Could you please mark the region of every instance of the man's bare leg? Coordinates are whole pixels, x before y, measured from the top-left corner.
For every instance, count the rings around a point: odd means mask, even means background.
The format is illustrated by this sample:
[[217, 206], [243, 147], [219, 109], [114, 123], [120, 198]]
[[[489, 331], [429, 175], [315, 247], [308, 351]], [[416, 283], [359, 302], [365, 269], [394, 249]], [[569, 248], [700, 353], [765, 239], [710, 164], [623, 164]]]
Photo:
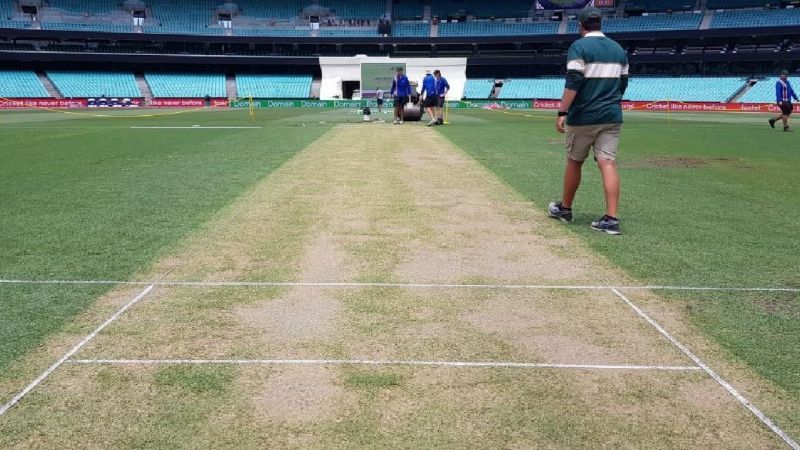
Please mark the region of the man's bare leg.
[[562, 205], [565, 208], [571, 209], [576, 194], [581, 182], [582, 170], [583, 161], [577, 161], [567, 158], [567, 165], [565, 170], [563, 190]]
[[604, 160], [600, 159], [597, 161], [603, 180], [603, 186], [606, 203], [606, 215], [617, 218], [619, 197], [620, 193], [620, 181], [617, 169], [616, 162], [613, 160]]

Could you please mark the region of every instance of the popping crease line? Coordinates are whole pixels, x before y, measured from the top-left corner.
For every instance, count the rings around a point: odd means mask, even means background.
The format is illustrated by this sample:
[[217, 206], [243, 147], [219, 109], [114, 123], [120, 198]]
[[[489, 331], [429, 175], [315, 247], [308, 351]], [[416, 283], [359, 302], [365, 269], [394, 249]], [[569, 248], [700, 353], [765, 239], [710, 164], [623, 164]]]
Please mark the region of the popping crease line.
[[93, 285], [97, 284], [116, 285], [146, 285], [153, 284], [157, 286], [212, 286], [273, 287], [375, 287], [400, 288], [435, 288], [448, 289], [461, 288], [484, 289], [522, 289], [587, 290], [607, 290], [611, 289], [626, 290], [667, 290], [700, 291], [759, 292], [781, 292], [800, 293], [800, 288], [762, 287], [690, 286], [653, 285], [627, 286], [593, 285], [548, 285], [526, 284], [459, 284], [437, 283], [395, 283], [373, 282], [309, 282], [275, 281], [164, 281], [152, 282], [148, 281], [98, 280], [44, 280], [22, 279], [0, 279], [0, 284], [36, 284]]
[[698, 371], [702, 369], [697, 366], [594, 364], [527, 363], [522, 362], [462, 361], [392, 360], [333, 359], [71, 359], [68, 363], [84, 365], [203, 365], [208, 364], [231, 365], [364, 365], [387, 366], [419, 366], [442, 367], [461, 367], [476, 368], [480, 367], [497, 368], [518, 368], [533, 369], [537, 368], [568, 369], [624, 370]]
[[610, 287], [613, 292], [620, 298], [638, 315], [651, 325], [663, 336], [688, 357], [701, 369], [722, 387], [772, 431], [777, 435], [790, 447], [795, 450], [800, 450], [800, 445], [761, 411], [749, 400], [741, 394], [729, 383], [720, 376], [697, 356], [692, 351], [673, 336], [657, 322], [630, 300], [616, 288]]

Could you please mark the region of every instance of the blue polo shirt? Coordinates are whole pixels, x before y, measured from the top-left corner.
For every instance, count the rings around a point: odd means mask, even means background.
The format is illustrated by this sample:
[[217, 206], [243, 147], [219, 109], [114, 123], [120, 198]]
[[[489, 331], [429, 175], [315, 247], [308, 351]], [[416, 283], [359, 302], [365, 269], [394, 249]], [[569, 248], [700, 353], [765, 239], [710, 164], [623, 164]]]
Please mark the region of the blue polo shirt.
[[435, 84], [436, 94], [439, 96], [444, 96], [446, 92], [446, 90], [450, 88], [450, 86], [446, 79], [447, 78], [441, 77], [439, 79], [435, 79]]
[[793, 97], [797, 101], [797, 96], [794, 91], [788, 79], [785, 81], [779, 79], [776, 83], [776, 99], [777, 103], [781, 103], [786, 102], [791, 103]]
[[396, 97], [407, 97], [411, 95], [411, 87], [408, 78], [404, 75], [399, 76], [394, 79], [393, 80], [390, 92]]
[[434, 76], [428, 73], [424, 78], [422, 82], [422, 92], [428, 97], [435, 96], [437, 95], [436, 91], [435, 80]]

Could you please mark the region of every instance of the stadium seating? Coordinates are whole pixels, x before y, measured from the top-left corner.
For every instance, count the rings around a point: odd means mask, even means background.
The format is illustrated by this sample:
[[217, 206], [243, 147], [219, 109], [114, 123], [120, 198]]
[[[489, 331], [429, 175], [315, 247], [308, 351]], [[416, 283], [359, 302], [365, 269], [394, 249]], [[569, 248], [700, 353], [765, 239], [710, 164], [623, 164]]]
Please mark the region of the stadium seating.
[[347, 27], [322, 27], [320, 30], [320, 37], [378, 37], [379, 35], [376, 27], [367, 28], [365, 27], [355, 27], [351, 28]]
[[506, 0], [501, 2], [497, 2], [484, 0], [442, 0], [433, 2], [431, 6], [432, 15], [442, 18], [464, 11], [467, 15], [471, 15], [478, 18], [483, 18], [496, 17], [500, 18], [523, 17], [528, 17], [533, 5], [532, 0]]
[[64, 97], [71, 98], [96, 97], [104, 95], [110, 97], [131, 97], [138, 98], [142, 96], [132, 73], [116, 72], [74, 71], [48, 71], [47, 75], [53, 84]]
[[163, 98], [195, 98], [208, 96], [216, 98], [227, 97], [225, 77], [223, 73], [213, 74], [168, 73], [167, 73], [145, 73], [145, 78], [149, 86], [154, 97]]
[[33, 71], [11, 70], [2, 70], [0, 73], [0, 97], [11, 98], [34, 98], [49, 97], [47, 92]]
[[[297, 17], [301, 12], [304, 7], [308, 6], [312, 2], [301, 0], [284, 0], [277, 2], [258, 0], [240, 0], [234, 2], [240, 7], [239, 14], [243, 16], [266, 19], [285, 20]], [[217, 4], [225, 3], [221, 1]]]
[[401, 2], [393, 4], [392, 16], [393, 20], [412, 19], [422, 18], [424, 9], [424, 3], [419, 0], [402, 0]]
[[500, 99], [558, 99], [562, 97], [565, 82], [563, 77], [549, 77], [551, 78], [529, 79], [506, 79], [498, 97]]
[[328, 8], [338, 17], [344, 19], [376, 19], [382, 16], [386, 11], [386, 0], [363, 0], [356, 2], [349, 0], [320, 0], [319, 3], [322, 7]]
[[771, 0], [707, 0], [707, 8], [712, 9], [732, 9], [736, 8], [759, 7], [763, 7], [769, 3], [776, 4], [775, 0], [769, 1]]
[[469, 99], [486, 99], [490, 97], [495, 83], [494, 79], [468, 79], [465, 84], [464, 93], [464, 98]]
[[238, 96], [243, 97], [282, 98], [308, 98], [311, 92], [312, 78], [310, 75], [276, 75], [254, 74], [237, 74], [236, 79]]
[[425, 37], [430, 35], [430, 25], [426, 23], [416, 22], [395, 22], [392, 26], [392, 35], [399, 37]]
[[[770, 77], [759, 81], [737, 101], [743, 103], [776, 103], [775, 88], [778, 78], [776, 77]], [[796, 78], [790, 78], [790, 82], [795, 89], [800, 85], [800, 79]]]
[[625, 100], [644, 101], [662, 100], [722, 102], [727, 101], [744, 86], [746, 79], [741, 77], [631, 77], [629, 86], [624, 96]]
[[[656, 30], [660, 31], [675, 30], [691, 30], [698, 29], [703, 18], [703, 14], [685, 13], [677, 14], [659, 14], [637, 17], [632, 17], [620, 19], [608, 19], [603, 22], [603, 31], [608, 33], [621, 32], [640, 32]], [[571, 21], [568, 28], [570, 33], [578, 33], [578, 25], [577, 21]]]
[[466, 21], [468, 22], [450, 23], [442, 23], [439, 27], [439, 36], [445, 37], [460, 36], [507, 36], [530, 35], [544, 35], [557, 34], [558, 30], [558, 23], [552, 22], [525, 22], [517, 23], [513, 22], [491, 21]]
[[290, 37], [310, 37], [309, 29], [298, 29], [278, 28], [266, 27], [264, 28], [235, 28], [233, 33], [237, 36], [267, 36]]
[[41, 22], [42, 29], [47, 30], [78, 31], [111, 32], [109, 33], [132, 33], [133, 29], [132, 25], [116, 25], [93, 23], [65, 23]]
[[752, 27], [767, 27], [788, 26], [792, 25], [796, 26], [800, 25], [800, 8], [795, 9], [757, 10], [728, 11], [716, 12], [710, 24], [710, 28], [729, 28]]
[[77, 13], [96, 15], [109, 13], [108, 12], [120, 9], [120, 2], [116, 0], [93, 0], [89, 1], [85, 0], [48, 0], [47, 4], [51, 7], [61, 9], [68, 12]]
[[695, 4], [695, 0], [629, 0], [626, 5], [626, 9], [642, 9], [649, 12], [657, 12], [674, 11], [689, 10], [694, 8]]

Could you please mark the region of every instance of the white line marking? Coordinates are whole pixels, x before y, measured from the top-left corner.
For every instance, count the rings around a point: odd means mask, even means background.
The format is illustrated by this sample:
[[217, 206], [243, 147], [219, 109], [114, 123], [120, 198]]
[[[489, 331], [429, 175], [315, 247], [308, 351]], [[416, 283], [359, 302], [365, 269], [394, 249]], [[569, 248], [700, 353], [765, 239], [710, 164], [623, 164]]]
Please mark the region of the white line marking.
[[34, 389], [48, 377], [58, 368], [68, 360], [96, 336], [105, 328], [117, 319], [123, 313], [142, 299], [156, 286], [152, 283], [143, 290], [91, 333], [84, 338], [57, 361], [48, 368], [14, 397], [0, 408], [0, 416], [1, 416], [20, 401], [24, 397]]
[[68, 361], [71, 363], [89, 365], [200, 365], [209, 364], [232, 365], [338, 365], [419, 366], [452, 367], [526, 368], [586, 369], [605, 370], [646, 370], [689, 371], [700, 370], [700, 367], [694, 366], [630, 365], [578, 364], [501, 362], [445, 361], [401, 360], [368, 360], [316, 359], [306, 360], [284, 359], [79, 359]]
[[130, 129], [260, 129], [263, 127], [257, 126], [131, 126]]
[[301, 282], [279, 281], [162, 281], [155, 282], [147, 281], [98, 280], [42, 280], [20, 279], [0, 279], [0, 284], [43, 284], [87, 285], [98, 284], [121, 285], [148, 285], [152, 283], [158, 286], [226, 286], [233, 287], [237, 286], [248, 287], [342, 287], [431, 288], [452, 289], [456, 288], [473, 289], [506, 289], [601, 290], [612, 288], [623, 290], [660, 290], [705, 291], [753, 292], [779, 292], [800, 293], [800, 288], [754, 287], [721, 287], [651, 285], [633, 286], [581, 285], [545, 285], [523, 284], [454, 284], [432, 283], [398, 283], [366, 282]]
[[649, 323], [675, 346], [679, 349], [704, 371], [753, 414], [765, 425], [775, 433], [794, 450], [800, 450], [800, 445], [795, 441], [762, 412], [751, 402], [737, 391], [734, 387], [722, 378], [684, 345], [668, 332], [659, 324], [631, 301], [616, 288], [610, 289], [641, 317]]

